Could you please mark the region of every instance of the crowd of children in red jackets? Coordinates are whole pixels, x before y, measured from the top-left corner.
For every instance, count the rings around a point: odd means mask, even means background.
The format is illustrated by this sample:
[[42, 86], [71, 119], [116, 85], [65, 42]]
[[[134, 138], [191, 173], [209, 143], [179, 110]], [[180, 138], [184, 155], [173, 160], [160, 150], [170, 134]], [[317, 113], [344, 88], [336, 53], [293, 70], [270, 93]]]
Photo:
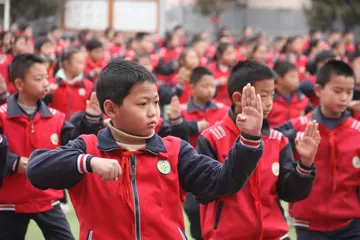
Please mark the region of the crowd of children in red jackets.
[[[58, 26], [34, 38], [31, 25], [25, 25], [15, 31], [0, 33], [0, 130], [2, 137], [0, 141], [0, 239], [24, 239], [29, 221], [34, 219], [47, 239], [74, 239], [63, 212], [67, 203], [65, 189], [67, 189], [80, 223], [80, 240], [115, 239], [185, 239], [182, 205], [190, 221], [191, 234], [194, 239], [219, 240], [245, 239], [264, 240], [290, 239], [288, 223], [293, 222], [299, 240], [316, 239], [324, 240], [360, 239], [360, 44], [355, 44], [353, 33], [334, 30], [325, 35], [318, 31], [311, 31], [309, 36], [276, 37], [271, 43], [262, 33], [254, 34], [248, 26], [237, 39], [226, 26], [221, 29], [215, 41], [211, 41], [207, 31], [187, 37], [182, 26], [178, 26], [156, 40], [151, 33], [139, 32], [127, 40], [123, 33], [108, 29], [102, 33], [83, 30], [75, 37], [65, 37]], [[281, 200], [289, 203], [289, 217], [280, 204]]]

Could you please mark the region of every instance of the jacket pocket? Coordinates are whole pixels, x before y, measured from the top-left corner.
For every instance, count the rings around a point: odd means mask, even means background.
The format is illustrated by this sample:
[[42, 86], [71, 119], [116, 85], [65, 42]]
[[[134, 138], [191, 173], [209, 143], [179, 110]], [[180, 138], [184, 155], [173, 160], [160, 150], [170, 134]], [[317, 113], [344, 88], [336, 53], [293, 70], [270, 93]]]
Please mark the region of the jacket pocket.
[[216, 210], [216, 212], [214, 225], [214, 229], [215, 231], [218, 227], [220, 220], [221, 216], [224, 203], [223, 201], [218, 201], [217, 207]]
[[178, 229], [182, 238], [182, 240], [187, 240], [187, 238], [185, 234], [181, 228], [179, 226]]
[[89, 230], [87, 235], [86, 240], [92, 240], [93, 238], [93, 230]]

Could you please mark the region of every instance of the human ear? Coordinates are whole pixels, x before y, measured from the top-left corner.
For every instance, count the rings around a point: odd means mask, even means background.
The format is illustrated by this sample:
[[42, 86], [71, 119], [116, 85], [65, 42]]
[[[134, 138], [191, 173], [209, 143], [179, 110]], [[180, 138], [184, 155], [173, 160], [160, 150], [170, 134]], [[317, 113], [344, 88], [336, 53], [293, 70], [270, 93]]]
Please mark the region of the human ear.
[[320, 98], [320, 96], [322, 88], [319, 84], [316, 84], [314, 90], [317, 97]]
[[242, 94], [239, 92], [235, 92], [232, 94], [232, 98], [231, 99], [233, 103], [235, 106], [240, 106], [241, 108], [242, 100]]
[[108, 117], [112, 119], [115, 118], [116, 118], [116, 114], [117, 110], [116, 112], [118, 106], [113, 102], [111, 100], [107, 99], [108, 100], [105, 100], [103, 105], [104, 111], [104, 112]]

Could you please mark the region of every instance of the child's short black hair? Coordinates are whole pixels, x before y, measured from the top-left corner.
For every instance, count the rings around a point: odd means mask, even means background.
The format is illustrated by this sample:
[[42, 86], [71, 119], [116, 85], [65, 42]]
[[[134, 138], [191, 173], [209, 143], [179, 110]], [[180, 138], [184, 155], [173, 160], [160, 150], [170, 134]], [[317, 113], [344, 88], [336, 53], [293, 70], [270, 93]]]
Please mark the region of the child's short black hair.
[[40, 52], [41, 48], [43, 45], [48, 43], [53, 44], [53, 42], [47, 37], [40, 37], [36, 39], [35, 45], [34, 48], [35, 46], [35, 51]]
[[336, 57], [334, 53], [331, 51], [329, 50], [325, 50], [320, 52], [315, 56], [315, 64], [317, 65], [318, 63], [333, 59], [337, 58]]
[[200, 34], [196, 34], [196, 36], [195, 34], [191, 42], [192, 45], [195, 45], [200, 42], [205, 42], [204, 38], [203, 40]]
[[329, 60], [324, 66], [320, 68], [316, 76], [316, 83], [323, 87], [330, 81], [333, 76], [341, 76], [350, 77], [354, 78], [354, 82], [355, 80], [355, 74], [351, 66], [343, 61], [337, 60]]
[[133, 59], [134, 62], [139, 63], [140, 59], [145, 58], [150, 58], [150, 54], [148, 52], [142, 51], [137, 53], [136, 53]]
[[278, 76], [282, 77], [288, 72], [291, 70], [297, 70], [297, 67], [289, 61], [285, 60], [281, 61], [277, 61], [275, 64], [273, 69]]
[[104, 47], [103, 46], [103, 44], [97, 39], [92, 39], [87, 41], [85, 46], [87, 51], [92, 51], [96, 49]]
[[180, 24], [178, 25], [176, 25], [173, 30], [173, 32], [177, 32], [175, 31], [185, 28]]
[[216, 51], [213, 57], [213, 61], [218, 61], [219, 59], [226, 50], [228, 47], [232, 46], [231, 44], [224, 42], [222, 43], [221, 43], [217, 46]]
[[60, 29], [61, 28], [57, 25], [53, 25], [52, 27], [51, 25], [49, 32], [53, 32]]
[[335, 50], [335, 49], [339, 47], [341, 43], [342, 44], [344, 42], [341, 41], [337, 41], [331, 44], [331, 49]]
[[200, 81], [203, 76], [208, 75], [213, 76], [213, 74], [208, 68], [199, 66], [194, 69], [193, 70], [190, 76], [190, 83], [192, 84], [196, 84]]
[[135, 36], [136, 41], [142, 41], [145, 37], [150, 36], [151, 36], [151, 34], [147, 32], [138, 32]]
[[22, 32], [26, 30], [27, 28], [31, 27], [31, 25], [26, 23], [24, 23], [19, 26], [19, 30]]
[[253, 60], [247, 60], [245, 61], [239, 61], [232, 69], [229, 76], [228, 81], [228, 92], [230, 99], [231, 99], [234, 92], [241, 92], [244, 87], [249, 83], [252, 85], [258, 81], [266, 80], [275, 78], [275, 74], [270, 68], [263, 64], [257, 61]]
[[44, 61], [39, 57], [33, 54], [20, 54], [15, 57], [12, 62], [9, 68], [9, 77], [10, 81], [14, 83], [15, 79], [25, 79], [25, 75], [34, 64], [44, 64]]
[[146, 82], [150, 82], [156, 84], [156, 77], [152, 73], [142, 66], [137, 63], [130, 61], [125, 60], [121, 61], [115, 62], [109, 64], [103, 69], [99, 75], [96, 85], [96, 92], [100, 105], [101, 110], [104, 112], [103, 103], [104, 105], [105, 100], [110, 100], [116, 104], [121, 105], [124, 99], [129, 93], [132, 88], [137, 84]]
[[356, 51], [354, 52], [350, 54], [349, 53], [348, 60], [349, 58], [349, 63], [354, 63], [352, 62], [356, 60], [356, 59], [360, 57], [360, 51]]
[[60, 62], [63, 63], [63, 62], [71, 60], [74, 55], [81, 52], [81, 49], [79, 47], [75, 47], [71, 46], [66, 48], [64, 48], [62, 53], [60, 57]]

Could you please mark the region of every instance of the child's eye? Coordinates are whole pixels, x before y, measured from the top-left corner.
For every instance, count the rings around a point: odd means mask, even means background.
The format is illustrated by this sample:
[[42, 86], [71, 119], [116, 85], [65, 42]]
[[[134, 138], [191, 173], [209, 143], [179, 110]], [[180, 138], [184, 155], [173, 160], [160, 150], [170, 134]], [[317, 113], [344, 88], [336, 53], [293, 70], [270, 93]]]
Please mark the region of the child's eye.
[[145, 102], [137, 104], [140, 106], [146, 106], [147, 103]]
[[158, 99], [157, 101], [156, 99], [155, 104], [158, 105], [159, 103]]

